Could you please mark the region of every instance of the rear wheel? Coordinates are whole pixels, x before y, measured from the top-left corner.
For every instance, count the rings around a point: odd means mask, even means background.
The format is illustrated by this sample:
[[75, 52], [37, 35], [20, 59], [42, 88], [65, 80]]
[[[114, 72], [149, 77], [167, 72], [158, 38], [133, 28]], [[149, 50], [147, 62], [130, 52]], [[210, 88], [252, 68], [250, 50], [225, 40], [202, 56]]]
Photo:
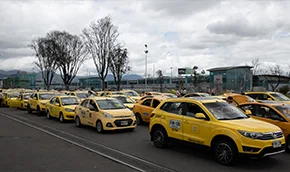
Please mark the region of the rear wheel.
[[236, 147], [231, 141], [225, 140], [221, 140], [217, 142], [216, 143], [214, 146], [214, 151], [215, 157], [218, 162], [223, 165], [230, 165], [235, 163], [237, 159], [238, 155], [238, 152]]
[[32, 110], [28, 104], [27, 110], [29, 114], [30, 113], [31, 115], [32, 111]]
[[98, 133], [103, 133], [104, 130], [103, 129], [102, 123], [99, 119], [96, 124], [96, 128]]
[[141, 116], [138, 112], [135, 116], [136, 117], [136, 121], [137, 125], [139, 125], [143, 124], [143, 121]]
[[168, 137], [167, 133], [164, 128], [158, 127], [159, 128], [155, 128], [152, 133], [152, 138], [153, 142], [156, 147], [161, 148], [167, 147], [168, 143]]
[[81, 127], [82, 125], [79, 117], [77, 116], [75, 120], [75, 123], [76, 127]]
[[37, 112], [36, 112], [39, 117], [41, 115], [41, 111], [39, 106], [37, 106]]

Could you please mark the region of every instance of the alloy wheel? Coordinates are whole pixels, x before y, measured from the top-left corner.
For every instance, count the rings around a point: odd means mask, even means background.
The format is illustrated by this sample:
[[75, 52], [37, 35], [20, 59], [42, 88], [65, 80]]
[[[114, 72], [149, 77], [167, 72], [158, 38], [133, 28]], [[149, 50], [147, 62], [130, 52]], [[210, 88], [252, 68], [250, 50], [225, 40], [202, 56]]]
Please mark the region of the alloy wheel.
[[229, 164], [233, 159], [233, 151], [231, 147], [232, 146], [230, 146], [226, 143], [220, 142], [222, 143], [219, 143], [216, 147], [216, 156], [219, 162], [223, 164]]

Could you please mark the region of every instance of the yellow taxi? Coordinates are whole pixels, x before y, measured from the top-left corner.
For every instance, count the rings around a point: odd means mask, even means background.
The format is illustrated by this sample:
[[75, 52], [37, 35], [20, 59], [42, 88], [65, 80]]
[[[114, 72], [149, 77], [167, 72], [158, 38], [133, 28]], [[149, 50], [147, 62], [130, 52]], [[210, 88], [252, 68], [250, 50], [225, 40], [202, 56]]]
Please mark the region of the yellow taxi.
[[133, 107], [133, 113], [135, 114], [137, 122], [137, 124], [141, 124], [144, 122], [150, 122], [150, 115], [153, 110], [159, 105], [161, 101], [169, 97], [159, 96], [143, 96]]
[[120, 95], [126, 95], [124, 92], [120, 91], [101, 91], [103, 92], [99, 92], [98, 95], [99, 96], [103, 97], [104, 96]]
[[31, 112], [36, 111], [37, 113], [37, 115], [41, 115], [41, 114], [46, 112], [46, 103], [54, 96], [58, 94], [59, 93], [49, 92], [36, 92], [32, 94], [28, 100], [28, 105], [27, 107], [28, 113], [33, 113]]
[[228, 97], [232, 97], [235, 105], [237, 106], [242, 103], [249, 102], [256, 102], [254, 99], [246, 95], [239, 94], [235, 93], [225, 93], [223, 96], [225, 97], [225, 101]]
[[19, 95], [19, 93], [13, 92], [4, 92], [3, 95], [2, 106], [9, 107], [10, 107], [11, 102], [15, 101]]
[[243, 103], [238, 106], [241, 109], [246, 113], [256, 119], [262, 120], [273, 124], [276, 125], [281, 128], [286, 139], [286, 151], [290, 153], [290, 105], [277, 102], [260, 103], [256, 102], [246, 102], [248, 103]]
[[290, 99], [286, 96], [281, 93], [277, 92], [245, 92], [244, 94], [256, 100], [266, 100], [281, 101], [285, 103], [286, 103], [290, 104]]
[[76, 96], [55, 96], [50, 99], [50, 100], [46, 105], [46, 115], [48, 119], [53, 118], [51, 117], [58, 118], [61, 123], [62, 123], [68, 120], [74, 120], [74, 111], [76, 107], [80, 102], [80, 99]]
[[117, 99], [106, 97], [89, 97], [84, 100], [76, 107], [75, 112], [75, 123], [77, 127], [81, 127], [82, 125], [86, 125], [94, 127], [97, 129], [97, 132], [101, 133], [105, 130], [113, 130], [126, 129], [132, 131], [136, 128], [136, 119], [134, 114], [119, 101]]
[[135, 103], [135, 101], [131, 98], [126, 95], [111, 95], [113, 96], [109, 96], [118, 100], [126, 106], [124, 107], [130, 108], [128, 109], [133, 110], [133, 107]]
[[129, 96], [131, 98], [136, 101], [140, 99], [141, 97], [136, 91], [132, 90], [123, 90], [123, 92]]
[[160, 92], [145, 92], [145, 95], [149, 96], [147, 95], [152, 96], [162, 96], [162, 93]]
[[77, 96], [80, 100], [84, 100], [84, 99], [89, 97], [90, 95], [89, 96], [88, 92], [82, 91], [73, 91], [75, 92], [70, 92], [66, 94], [68, 95]]
[[27, 109], [28, 104], [28, 100], [31, 95], [31, 93], [23, 93], [25, 94], [21, 94], [16, 98], [18, 99], [14, 99], [10, 101], [10, 106], [12, 107], [16, 107], [14, 108], [20, 109], [22, 110]]
[[150, 127], [149, 125], [151, 138], [157, 148], [167, 147], [168, 142], [175, 139], [197, 144], [212, 148], [215, 157], [218, 162], [224, 165], [229, 165], [237, 162], [239, 155], [244, 155], [257, 158], [279, 154], [285, 151], [285, 139], [280, 128], [272, 124], [251, 118], [236, 107], [229, 104], [223, 100], [208, 98], [177, 98], [167, 99], [160, 103], [156, 109], [151, 113]]

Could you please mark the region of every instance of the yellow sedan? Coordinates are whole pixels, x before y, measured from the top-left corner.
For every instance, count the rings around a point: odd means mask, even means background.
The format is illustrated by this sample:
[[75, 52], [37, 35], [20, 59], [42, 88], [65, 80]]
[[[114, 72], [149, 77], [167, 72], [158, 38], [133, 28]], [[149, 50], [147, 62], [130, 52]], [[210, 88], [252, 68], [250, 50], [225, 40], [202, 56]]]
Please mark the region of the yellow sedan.
[[20, 94], [17, 99], [14, 99], [10, 100], [9, 105], [10, 103], [10, 107], [14, 107], [18, 109], [25, 110], [23, 109], [27, 109], [28, 104], [28, 100], [31, 95], [31, 93], [26, 93], [24, 94]]
[[78, 97], [74, 96], [55, 96], [50, 99], [50, 100], [46, 105], [46, 110], [47, 118], [49, 119], [53, 117], [58, 118], [60, 122], [64, 122], [67, 120], [74, 120], [74, 111], [75, 107], [79, 104], [80, 101]]
[[117, 99], [105, 97], [89, 97], [81, 102], [81, 104], [76, 107], [75, 114], [75, 123], [77, 127], [84, 125], [95, 127], [100, 134], [105, 130], [112, 130], [127, 129], [133, 131], [136, 127], [136, 119], [134, 114], [119, 101]]

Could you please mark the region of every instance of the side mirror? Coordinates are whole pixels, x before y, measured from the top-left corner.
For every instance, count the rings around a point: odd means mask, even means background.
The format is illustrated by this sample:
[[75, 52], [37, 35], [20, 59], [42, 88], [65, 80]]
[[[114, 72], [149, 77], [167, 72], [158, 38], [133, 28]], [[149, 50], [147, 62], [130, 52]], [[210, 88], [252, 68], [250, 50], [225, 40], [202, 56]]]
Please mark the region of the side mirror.
[[252, 114], [251, 110], [247, 110], [245, 111], [246, 115], [252, 115]]
[[55, 103], [56, 106], [60, 106], [60, 103]]
[[195, 116], [195, 118], [200, 119], [206, 119], [206, 118], [205, 114], [201, 113], [196, 113]]
[[266, 99], [272, 101], [274, 99], [270, 98], [268, 98]]
[[35, 100], [37, 100], [37, 98], [35, 97], [32, 98]]

